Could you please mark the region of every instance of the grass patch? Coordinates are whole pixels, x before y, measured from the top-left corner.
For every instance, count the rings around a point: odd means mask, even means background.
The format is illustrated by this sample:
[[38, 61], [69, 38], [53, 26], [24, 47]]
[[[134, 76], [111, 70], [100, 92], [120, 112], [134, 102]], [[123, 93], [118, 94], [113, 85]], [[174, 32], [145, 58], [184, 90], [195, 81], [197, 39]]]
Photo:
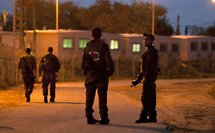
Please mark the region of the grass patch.
[[213, 96], [214, 100], [215, 98], [215, 85], [213, 85], [209, 91], [209, 94]]

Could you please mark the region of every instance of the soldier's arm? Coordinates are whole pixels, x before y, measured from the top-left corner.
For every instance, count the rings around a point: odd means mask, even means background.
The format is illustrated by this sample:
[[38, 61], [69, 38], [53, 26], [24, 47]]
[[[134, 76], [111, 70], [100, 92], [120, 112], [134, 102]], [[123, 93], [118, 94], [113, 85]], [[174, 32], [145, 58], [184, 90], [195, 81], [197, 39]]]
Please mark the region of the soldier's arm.
[[110, 50], [107, 44], [105, 44], [104, 47], [104, 56], [107, 67], [108, 76], [111, 76], [113, 74], [114, 70], [114, 65], [113, 60], [110, 53]]
[[42, 74], [42, 70], [43, 72], [42, 67], [44, 61], [44, 57], [42, 57], [40, 62], [38, 72], [39, 72], [39, 76], [43, 75]]
[[36, 64], [36, 60], [34, 56], [33, 61], [33, 68], [34, 76], [36, 76], [37, 67]]
[[17, 78], [19, 78], [19, 76], [21, 68], [21, 57], [18, 64], [18, 65]]
[[82, 61], [81, 65], [82, 73], [85, 74], [86, 74], [85, 65], [86, 65], [85, 62], [85, 49], [84, 49], [82, 57]]

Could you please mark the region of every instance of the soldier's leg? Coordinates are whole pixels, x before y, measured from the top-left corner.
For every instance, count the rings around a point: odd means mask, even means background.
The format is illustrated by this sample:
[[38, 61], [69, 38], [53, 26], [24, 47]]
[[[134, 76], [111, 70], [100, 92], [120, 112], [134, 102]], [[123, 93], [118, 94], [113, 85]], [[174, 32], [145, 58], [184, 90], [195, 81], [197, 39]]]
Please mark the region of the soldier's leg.
[[43, 75], [42, 84], [43, 92], [44, 98], [44, 102], [47, 103], [48, 102], [47, 98], [48, 94], [48, 88], [49, 82], [46, 74]]
[[28, 88], [29, 90], [29, 84], [28, 77], [27, 76], [23, 76], [23, 80], [25, 88], [25, 92], [26, 102], [30, 102], [30, 98]]
[[151, 91], [152, 89], [151, 97], [151, 101], [149, 111], [149, 122], [157, 122], [156, 115], [157, 117], [156, 106], [156, 85], [154, 82], [152, 87]]
[[51, 99], [50, 97], [50, 102], [55, 102], [55, 98], [56, 92], [55, 94], [56, 86], [56, 78], [55, 74], [49, 75], [51, 76], [50, 79], [51, 77], [50, 88], [50, 93]]
[[85, 85], [86, 89], [86, 104], [85, 111], [87, 119], [88, 124], [94, 124], [95, 122], [93, 116], [93, 111], [94, 113], [93, 107], [96, 90], [96, 86], [95, 83], [91, 82], [93, 83], [89, 83]]
[[29, 96], [32, 94], [34, 86], [34, 77], [31, 77], [30, 81], [29, 82], [29, 89], [28, 90]]
[[109, 124], [110, 121], [108, 117], [108, 113], [107, 100], [108, 83], [108, 80], [106, 80], [106, 81], [98, 83], [98, 88], [99, 104], [100, 114], [101, 120], [98, 122], [101, 124]]
[[149, 97], [150, 90], [150, 86], [149, 82], [145, 81], [144, 82], [142, 96], [141, 95], [142, 108], [139, 119], [134, 122], [138, 123], [142, 123], [147, 122], [147, 118], [149, 111], [150, 95]]
[[108, 79], [107, 81], [101, 82], [100, 81], [97, 85], [98, 89], [99, 105], [100, 113], [99, 111], [101, 119], [108, 119], [108, 114], [107, 99], [108, 83]]

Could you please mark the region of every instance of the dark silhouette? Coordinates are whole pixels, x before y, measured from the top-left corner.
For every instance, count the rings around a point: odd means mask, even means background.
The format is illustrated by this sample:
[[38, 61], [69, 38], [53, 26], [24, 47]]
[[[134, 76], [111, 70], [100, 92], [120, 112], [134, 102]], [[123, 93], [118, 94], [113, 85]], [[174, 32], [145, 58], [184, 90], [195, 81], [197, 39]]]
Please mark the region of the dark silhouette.
[[36, 70], [36, 62], [35, 57], [30, 54], [32, 49], [28, 48], [26, 50], [26, 55], [25, 55], [21, 58], [20, 59], [18, 66], [18, 75], [17, 75], [19, 79], [19, 74], [21, 69], [22, 74], [23, 82], [24, 80], [25, 92], [26, 102], [30, 102], [30, 96], [33, 90], [35, 80]]
[[108, 79], [113, 73], [114, 71], [114, 66], [113, 62], [108, 45], [101, 40], [102, 32], [100, 28], [94, 28], [92, 32], [92, 37], [93, 35], [94, 39], [88, 42], [84, 51], [82, 59], [82, 66], [83, 73], [86, 77], [85, 83], [86, 91], [86, 106], [85, 110], [88, 124], [94, 124], [99, 121], [95, 119], [94, 120], [93, 114], [94, 110], [93, 109], [94, 100], [96, 92], [96, 89], [98, 89], [99, 105], [99, 111], [101, 119], [99, 122], [101, 124], [107, 124], [109, 123], [108, 112], [107, 101]]
[[60, 64], [57, 57], [51, 53], [53, 53], [53, 49], [54, 48], [50, 47], [48, 49], [48, 54], [42, 57], [39, 67], [39, 74], [40, 78], [42, 75], [42, 84], [44, 99], [44, 103], [48, 103], [48, 97], [47, 99], [48, 93], [48, 87], [50, 83], [50, 102], [55, 102], [55, 96], [56, 82], [57, 72], [58, 72], [60, 68]]
[[[138, 123], [153, 122], [157, 122], [157, 117], [156, 119], [157, 114], [156, 109], [156, 86], [155, 81], [156, 81], [159, 70], [158, 63], [158, 52], [153, 45], [154, 37], [152, 34], [143, 33], [145, 44], [147, 49], [142, 56], [142, 62], [140, 74], [138, 74], [137, 80], [133, 81], [132, 82], [132, 86], [136, 86], [139, 82], [140, 83], [143, 77], [144, 76], [145, 76], [145, 80], [143, 82], [143, 90], [141, 99], [143, 108], [142, 109], [139, 119], [134, 122]], [[149, 119], [146, 118], [149, 116]]]

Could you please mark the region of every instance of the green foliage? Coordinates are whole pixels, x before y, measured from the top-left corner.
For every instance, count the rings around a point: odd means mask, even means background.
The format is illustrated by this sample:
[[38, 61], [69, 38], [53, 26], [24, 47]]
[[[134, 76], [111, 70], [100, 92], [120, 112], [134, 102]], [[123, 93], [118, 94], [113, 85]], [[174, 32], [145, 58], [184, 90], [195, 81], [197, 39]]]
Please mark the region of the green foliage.
[[[87, 8], [79, 7], [72, 2], [59, 3], [59, 29], [76, 29], [91, 30], [93, 27], [98, 26], [102, 28], [104, 32], [117, 33], [136, 33], [151, 32], [152, 14], [152, 3], [136, 2], [134, 1], [131, 5], [120, 3], [122, 2], [115, 2], [113, 3], [109, 0], [96, 0], [96, 3]], [[36, 21], [36, 29], [55, 29], [55, 25], [56, 21], [55, 20], [56, 8], [55, 1], [51, 0], [30, 0], [26, 1], [23, 1], [25, 5], [24, 13], [24, 18], [26, 22], [25, 25], [25, 29], [32, 30], [33, 28], [33, 12], [32, 7], [35, 7], [36, 11], [35, 19]], [[171, 35], [173, 33], [172, 26], [168, 22], [165, 16], [166, 16], [167, 11], [163, 6], [156, 5], [155, 22], [155, 34], [167, 35]]]

